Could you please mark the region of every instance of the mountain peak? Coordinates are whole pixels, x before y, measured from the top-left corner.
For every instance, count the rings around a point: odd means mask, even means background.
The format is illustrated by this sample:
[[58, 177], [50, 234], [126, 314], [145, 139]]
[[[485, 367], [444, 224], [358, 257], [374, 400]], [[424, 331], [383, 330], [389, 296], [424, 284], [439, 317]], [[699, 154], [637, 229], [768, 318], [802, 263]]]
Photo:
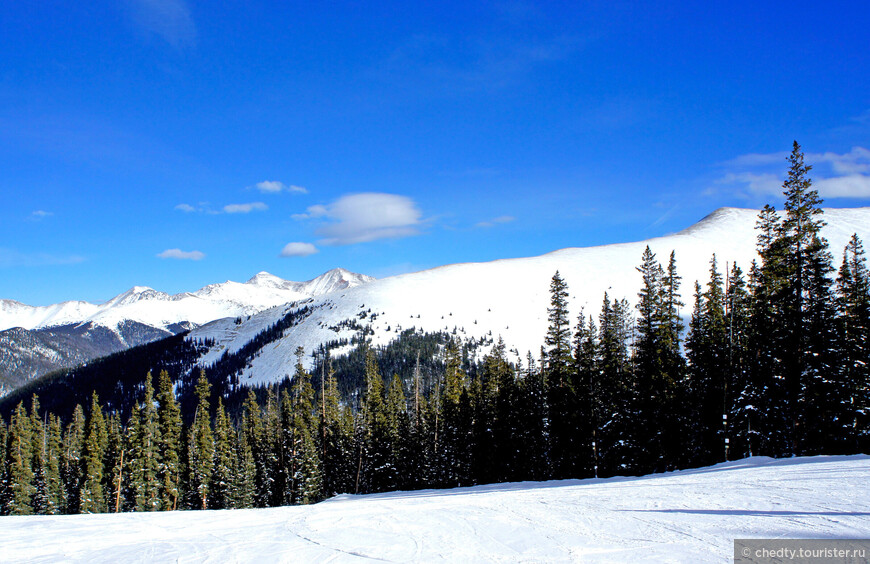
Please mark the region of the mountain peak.
[[245, 282], [247, 284], [260, 286], [277, 287], [282, 287], [286, 285], [287, 281], [277, 276], [271, 274], [265, 271], [261, 271]]

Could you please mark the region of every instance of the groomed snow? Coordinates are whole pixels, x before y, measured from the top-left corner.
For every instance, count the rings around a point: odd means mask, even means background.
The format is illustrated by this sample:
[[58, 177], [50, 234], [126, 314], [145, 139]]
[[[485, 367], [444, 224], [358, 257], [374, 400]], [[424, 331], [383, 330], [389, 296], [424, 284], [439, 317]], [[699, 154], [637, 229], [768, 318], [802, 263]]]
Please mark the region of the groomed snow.
[[734, 538], [870, 538], [870, 456], [782, 459], [755, 458], [699, 469], [637, 478], [504, 484], [467, 488], [338, 497], [313, 506], [250, 510], [46, 517], [0, 517], [0, 562], [327, 562], [732, 562]]

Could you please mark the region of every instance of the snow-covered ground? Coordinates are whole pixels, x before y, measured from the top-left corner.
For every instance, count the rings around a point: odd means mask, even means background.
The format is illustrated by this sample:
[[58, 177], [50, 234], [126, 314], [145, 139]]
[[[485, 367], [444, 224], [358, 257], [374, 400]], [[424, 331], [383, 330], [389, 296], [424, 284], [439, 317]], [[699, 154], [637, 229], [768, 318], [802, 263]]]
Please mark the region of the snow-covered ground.
[[753, 458], [707, 468], [638, 478], [503, 484], [470, 488], [338, 497], [313, 506], [253, 510], [47, 517], [0, 517], [0, 562], [10, 562], [400, 562], [732, 562], [734, 538], [870, 538], [870, 456], [782, 459]]

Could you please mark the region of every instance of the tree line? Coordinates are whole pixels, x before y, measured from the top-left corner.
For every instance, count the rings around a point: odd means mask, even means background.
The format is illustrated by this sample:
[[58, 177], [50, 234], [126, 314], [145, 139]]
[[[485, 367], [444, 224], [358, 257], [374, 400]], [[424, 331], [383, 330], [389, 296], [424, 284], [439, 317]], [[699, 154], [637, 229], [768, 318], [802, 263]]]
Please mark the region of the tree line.
[[745, 274], [736, 263], [724, 271], [713, 255], [706, 284], [694, 283], [689, 325], [683, 327], [681, 281], [673, 251], [664, 267], [648, 247], [637, 269], [642, 281], [635, 306], [605, 294], [598, 315], [583, 313], [569, 320], [568, 286], [557, 271], [551, 281], [545, 347], [519, 364], [511, 363], [500, 339], [480, 363], [469, 362], [469, 344], [451, 337], [438, 346], [425, 339], [431, 355], [441, 358], [433, 382], [431, 361], [424, 378], [419, 354], [403, 361], [414, 365], [412, 377], [382, 374], [377, 360], [386, 352], [362, 341], [354, 359], [363, 366], [364, 384], [341, 393], [327, 348], [320, 348], [318, 362], [324, 374], [313, 380], [303, 366], [304, 351], [297, 349], [296, 371], [289, 383], [269, 388], [260, 402], [251, 390], [238, 415], [228, 416], [222, 395], [214, 392], [203, 371], [195, 385], [196, 408], [186, 422], [170, 375], [160, 372], [156, 392], [149, 374], [128, 419], [102, 405], [95, 393], [87, 410], [78, 405], [68, 421], [42, 411], [35, 396], [28, 411], [21, 401], [5, 424], [0, 418], [0, 506], [5, 514], [56, 513], [262, 507], [315, 502], [335, 494], [462, 486], [493, 482], [639, 474], [707, 465], [754, 455], [781, 456], [870, 452], [870, 280], [860, 239], [851, 237], [838, 270], [822, 234], [822, 211], [797, 142], [790, 156], [783, 214], [766, 205], [757, 219], [758, 258]]

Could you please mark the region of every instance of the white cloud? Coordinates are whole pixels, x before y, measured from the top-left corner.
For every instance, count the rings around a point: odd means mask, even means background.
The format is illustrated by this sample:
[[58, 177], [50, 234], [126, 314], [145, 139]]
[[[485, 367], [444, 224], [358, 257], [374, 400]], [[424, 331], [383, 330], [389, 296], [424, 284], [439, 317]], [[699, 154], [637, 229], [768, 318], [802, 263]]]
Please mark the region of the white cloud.
[[196, 208], [190, 205], [185, 203], [181, 203], [181, 204], [176, 205], [174, 209], [180, 211], [182, 211], [186, 213], [190, 213], [196, 211]]
[[328, 213], [326, 206], [320, 205], [314, 205], [308, 207], [306, 213], [298, 214], [294, 214], [290, 217], [295, 220], [303, 220], [322, 217], [326, 216]]
[[252, 203], [236, 204], [231, 204], [223, 207], [223, 211], [226, 213], [249, 213], [253, 211], [264, 211], [268, 209], [268, 206], [262, 202], [250, 202]]
[[[870, 150], [856, 146], [846, 153], [840, 154], [832, 152], [816, 153], [805, 153], [804, 162], [813, 166], [809, 174], [815, 188], [823, 199], [832, 198], [870, 198]], [[748, 154], [722, 164], [727, 172], [715, 182], [719, 185], [738, 186], [738, 195], [748, 198], [782, 194], [782, 187], [788, 168], [786, 160], [788, 153], [779, 152], [768, 154]], [[708, 193], [716, 193], [712, 188]]]
[[148, 33], [152, 33], [161, 37], [175, 48], [181, 48], [196, 43], [196, 27], [187, 4], [184, 0], [128, 0], [135, 23]]
[[30, 218], [32, 220], [37, 221], [54, 215], [54, 213], [49, 211], [41, 210], [36, 210], [31, 213]]
[[205, 258], [205, 254], [197, 250], [191, 251], [183, 251], [177, 248], [172, 249], [168, 249], [156, 255], [158, 258], [167, 259], [189, 260], [198, 261]]
[[292, 185], [286, 185], [279, 181], [272, 181], [266, 180], [256, 184], [255, 188], [261, 192], [274, 194], [282, 192], [289, 192], [294, 193], [307, 194], [308, 190], [302, 186]]
[[381, 193], [362, 193], [343, 196], [327, 206], [313, 206], [308, 209], [308, 217], [325, 217], [328, 221], [315, 231], [321, 238], [320, 243], [324, 245], [346, 245], [383, 239], [408, 237], [418, 234], [421, 223], [421, 213], [412, 199], [400, 195]]
[[475, 225], [475, 227], [484, 228], [488, 228], [493, 227], [499, 224], [503, 224], [511, 222], [515, 220], [515, 217], [506, 215], [504, 215], [489, 220], [480, 222]]
[[282, 257], [302, 257], [311, 255], [319, 252], [314, 244], [302, 242], [290, 242], [282, 250], [279, 256]]

